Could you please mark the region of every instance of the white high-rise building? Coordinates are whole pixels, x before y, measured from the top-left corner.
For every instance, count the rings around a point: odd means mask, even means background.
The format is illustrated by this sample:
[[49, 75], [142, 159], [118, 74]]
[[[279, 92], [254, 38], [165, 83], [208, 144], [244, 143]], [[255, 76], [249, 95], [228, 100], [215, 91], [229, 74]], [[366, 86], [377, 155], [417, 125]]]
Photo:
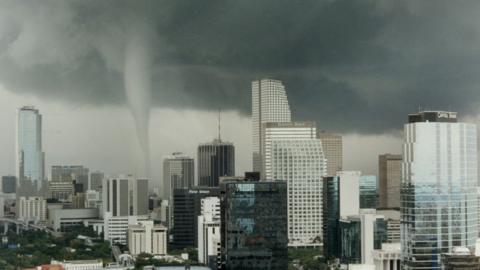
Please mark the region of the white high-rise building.
[[262, 159], [261, 155], [262, 151], [262, 138], [261, 136], [262, 124], [270, 122], [291, 122], [291, 112], [284, 85], [281, 81], [270, 79], [263, 79], [261, 80], [256, 80], [252, 82], [252, 124], [253, 140], [252, 144], [253, 156], [253, 171], [258, 171], [259, 173], [262, 169]]
[[149, 221], [150, 219], [149, 215], [133, 216], [135, 215], [127, 216], [114, 216], [109, 212], [105, 212], [103, 217], [104, 221], [104, 240], [113, 243], [119, 243], [123, 245], [127, 245], [128, 243], [127, 235], [129, 225], [136, 225], [140, 222]]
[[279, 140], [288, 141], [310, 139], [316, 139], [316, 128], [314, 122], [290, 122], [288, 123], [280, 122], [274, 123], [264, 123], [262, 126], [262, 142], [261, 140], [262, 150], [261, 154], [263, 161], [262, 159], [261, 179], [270, 180], [275, 180], [272, 171], [272, 162], [273, 157], [272, 152], [272, 145], [273, 141], [281, 141]]
[[36, 223], [38, 222], [42, 222], [46, 221], [47, 213], [47, 205], [46, 200], [42, 197], [19, 197], [17, 200], [17, 219], [25, 221], [32, 221]]
[[326, 161], [323, 153], [321, 141], [317, 139], [299, 139], [297, 140], [273, 140], [271, 147], [271, 173], [273, 179], [286, 180], [288, 184], [288, 237], [290, 246], [320, 246], [322, 242], [322, 192], [323, 184], [322, 180], [326, 173]]
[[220, 217], [220, 199], [217, 197], [208, 197], [201, 199], [201, 214], [198, 218], [198, 258], [199, 262], [212, 266], [220, 256], [221, 242], [221, 235], [220, 226], [221, 222]]
[[148, 179], [135, 179], [130, 176], [120, 176], [115, 178], [106, 178], [103, 180], [102, 191], [102, 205], [104, 213], [110, 212], [112, 216], [144, 215], [148, 214]]
[[463, 246], [474, 250], [478, 234], [477, 189], [478, 180], [477, 175], [477, 125], [457, 122], [457, 116], [456, 112], [436, 111], [425, 111], [409, 115], [409, 123], [405, 124], [404, 129], [403, 160], [403, 172], [401, 202], [401, 233], [402, 261], [403, 269], [441, 269], [441, 253], [452, 253], [454, 247]]
[[189, 188], [195, 186], [194, 179], [194, 159], [183, 154], [184, 153], [176, 152], [170, 156], [166, 157], [163, 162], [163, 177], [164, 197], [169, 199], [171, 202], [171, 197], [173, 193], [173, 189], [178, 188]]
[[142, 221], [137, 224], [128, 226], [128, 245], [130, 252], [131, 256], [136, 256], [142, 253], [146, 253], [159, 256], [167, 254], [167, 228], [161, 225], [154, 225], [153, 221]]
[[19, 190], [16, 191], [26, 196], [33, 195], [42, 195], [41, 192], [46, 192], [44, 167], [45, 165], [45, 154], [42, 149], [42, 116], [36, 108], [30, 106], [26, 106], [19, 109], [16, 130], [16, 171]]

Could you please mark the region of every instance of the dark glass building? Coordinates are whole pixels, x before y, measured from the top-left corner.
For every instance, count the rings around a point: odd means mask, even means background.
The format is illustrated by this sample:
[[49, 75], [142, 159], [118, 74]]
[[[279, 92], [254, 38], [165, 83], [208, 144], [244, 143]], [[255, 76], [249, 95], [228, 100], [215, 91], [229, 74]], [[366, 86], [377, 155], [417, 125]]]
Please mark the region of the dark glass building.
[[16, 177], [14, 176], [3, 176], [2, 179], [2, 192], [5, 193], [15, 193], [16, 191]]
[[220, 192], [218, 188], [202, 187], [193, 187], [191, 188], [179, 188], [173, 190], [173, 227], [172, 231], [173, 235], [173, 244], [175, 248], [197, 247], [197, 231], [198, 217], [201, 213], [201, 199], [206, 197], [219, 196]]
[[221, 183], [221, 229], [222, 263], [223, 269], [234, 270], [238, 269], [247, 270], [262, 270], [266, 269], [277, 270], [286, 270], [288, 266], [288, 259], [287, 210], [287, 183], [282, 181], [268, 182], [246, 181], [228, 181]]
[[219, 177], [224, 176], [235, 176], [235, 149], [233, 143], [225, 142], [219, 139], [215, 139], [213, 142], [199, 145], [198, 148], [198, 164], [199, 186], [218, 187], [219, 185]]
[[376, 209], [378, 206], [378, 201], [379, 199], [377, 185], [377, 181], [376, 176], [366, 175], [360, 177], [360, 208], [365, 209], [365, 208]]
[[340, 232], [339, 228], [340, 212], [340, 181], [339, 177], [335, 176], [333, 177], [324, 177], [323, 186], [323, 212], [323, 234], [324, 250], [324, 254], [326, 258], [340, 258]]

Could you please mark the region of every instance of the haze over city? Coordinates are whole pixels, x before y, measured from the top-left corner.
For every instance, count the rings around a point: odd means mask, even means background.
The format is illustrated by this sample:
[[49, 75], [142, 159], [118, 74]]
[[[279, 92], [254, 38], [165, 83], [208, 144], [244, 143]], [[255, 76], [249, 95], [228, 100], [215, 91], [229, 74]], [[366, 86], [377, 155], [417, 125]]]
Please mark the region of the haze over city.
[[[15, 182], [15, 191], [0, 190], [0, 225], [14, 223], [15, 231], [4, 225], [5, 250], [17, 250], [26, 238], [47, 237], [50, 245], [57, 245], [58, 237], [66, 237], [74, 247], [76, 237], [100, 240], [98, 264], [106, 267], [111, 258], [120, 263], [119, 254], [129, 255], [126, 265], [137, 268], [167, 260], [213, 266], [242, 269], [246, 264], [225, 247], [227, 230], [215, 233], [215, 229], [228, 220], [249, 232], [261, 228], [241, 241], [283, 247], [266, 250], [270, 260], [253, 262], [276, 269], [275, 264], [308, 270], [311, 262], [330, 267], [353, 264], [373, 265], [375, 256], [395, 250], [395, 264], [411, 270], [426, 266], [436, 269], [458, 250], [473, 257], [480, 224], [478, 204], [479, 197], [477, 127], [480, 117], [480, 1], [352, 0], [200, 0], [65, 0], [0, 0], [0, 174], [4, 188]], [[447, 234], [439, 231], [430, 259], [417, 252], [415, 228], [425, 218], [447, 210], [460, 215]], [[247, 189], [271, 190], [271, 198], [256, 194], [251, 213], [260, 213], [257, 221], [230, 210], [245, 207], [234, 203]], [[356, 221], [372, 227], [360, 247], [344, 245]], [[136, 228], [159, 237], [155, 248], [132, 244]], [[440, 203], [430, 210], [415, 193]], [[79, 225], [87, 236], [69, 234], [72, 227]], [[111, 228], [116, 221], [125, 223], [117, 236]], [[215, 256], [199, 242], [219, 247]], [[145, 252], [153, 256], [141, 264], [136, 257]], [[62, 223], [77, 211], [79, 220]], [[22, 240], [22, 230], [33, 233]], [[314, 249], [304, 255], [298, 248]], [[188, 222], [180, 218], [188, 210]], [[274, 226], [276, 234], [263, 230]], [[459, 229], [461, 236], [449, 235]], [[183, 207], [183, 199], [193, 204]]]

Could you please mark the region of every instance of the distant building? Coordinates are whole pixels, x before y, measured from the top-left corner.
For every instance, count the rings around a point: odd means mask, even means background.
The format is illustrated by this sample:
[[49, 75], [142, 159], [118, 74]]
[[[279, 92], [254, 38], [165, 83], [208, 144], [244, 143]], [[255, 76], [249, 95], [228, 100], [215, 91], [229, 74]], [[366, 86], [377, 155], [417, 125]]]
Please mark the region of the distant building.
[[402, 174], [402, 155], [382, 154], [384, 155], [379, 155], [379, 162], [378, 166], [379, 170], [379, 207], [384, 208], [400, 208], [400, 193]]
[[83, 189], [78, 192], [83, 192], [88, 189], [89, 169], [82, 166], [75, 165], [71, 166], [60, 166], [52, 166], [51, 171], [51, 182], [67, 182], [71, 183], [74, 182], [77, 184], [81, 184]]
[[136, 215], [124, 216], [112, 216], [110, 212], [106, 212], [104, 215], [104, 240], [113, 243], [118, 243], [124, 245], [128, 244], [127, 238], [127, 234], [129, 225], [135, 225], [141, 222], [145, 221], [149, 221], [150, 219], [148, 215], [134, 216]]
[[16, 144], [16, 167], [17, 179], [21, 188], [18, 195], [22, 196], [39, 195], [43, 195], [46, 189], [45, 184], [45, 176], [44, 171], [45, 167], [45, 154], [42, 149], [42, 116], [36, 108], [30, 106], [26, 106], [19, 109], [16, 130], [17, 141]]
[[454, 247], [451, 253], [447, 253], [443, 254], [441, 259], [442, 263], [442, 270], [476, 270], [480, 269], [480, 257], [475, 256], [468, 248], [464, 247]]
[[202, 144], [198, 146], [198, 156], [197, 160], [198, 164], [198, 176], [199, 178], [198, 185], [208, 187], [219, 187], [219, 177], [226, 176], [231, 176], [235, 175], [235, 148], [233, 144], [229, 142], [225, 142], [219, 139], [215, 139], [214, 142]]
[[96, 260], [83, 260], [61, 261], [56, 261], [54, 260], [50, 263], [53, 264], [58, 265], [58, 264], [63, 266], [65, 270], [99, 270], [103, 269], [103, 261], [100, 259]]
[[[262, 124], [261, 135], [262, 139], [261, 144], [262, 148], [261, 152], [262, 160], [262, 167], [260, 173], [260, 178], [267, 180], [274, 180], [273, 169], [273, 164], [274, 154], [272, 150], [273, 143], [279, 141], [293, 141], [309, 139], [316, 139], [316, 127], [314, 122], [290, 122], [286, 123], [282, 122], [269, 123], [271, 122]], [[324, 169], [325, 164], [323, 164], [322, 169]], [[323, 157], [323, 150], [322, 155]]]
[[441, 254], [448, 254], [454, 252], [455, 247], [462, 246], [474, 250], [478, 234], [478, 212], [477, 189], [478, 183], [477, 126], [474, 124], [457, 122], [457, 112], [439, 111], [425, 111], [409, 115], [408, 123], [404, 125], [403, 164], [403, 175], [401, 197], [401, 228], [402, 266], [405, 270], [422, 269], [441, 269]]
[[2, 190], [0, 190], [4, 193], [16, 193], [16, 184], [17, 180], [15, 176], [2, 176]]
[[383, 216], [377, 215], [375, 209], [361, 209], [359, 214], [345, 218], [340, 220], [340, 238], [341, 254], [340, 259], [342, 263], [351, 264], [368, 264], [373, 265], [374, 261], [372, 255], [374, 250], [381, 249], [382, 243], [387, 242], [387, 233], [386, 222]]
[[209, 266], [213, 269], [217, 268], [221, 253], [221, 240], [220, 225], [221, 221], [220, 216], [220, 199], [217, 197], [208, 197], [201, 199], [201, 214], [198, 218], [198, 231], [197, 235], [198, 239], [197, 241], [198, 245], [198, 261]]
[[325, 157], [327, 161], [327, 176], [335, 176], [338, 171], [342, 171], [343, 165], [343, 141], [342, 136], [338, 134], [330, 133], [323, 131], [319, 131], [317, 134], [317, 138], [321, 140], [324, 153]]
[[343, 171], [337, 172], [337, 176], [331, 177], [325, 177], [323, 183], [323, 206], [322, 204], [323, 209], [322, 213], [323, 217], [323, 233], [324, 253], [326, 258], [339, 258], [341, 250], [340, 240], [340, 226], [339, 222], [341, 218], [346, 218], [349, 216], [358, 214], [360, 209], [359, 204], [359, 196], [359, 185], [361, 172], [356, 171]]
[[383, 243], [381, 249], [373, 250], [373, 257], [376, 270], [401, 270], [401, 248], [400, 243], [387, 244]]
[[136, 257], [141, 253], [145, 253], [155, 255], [167, 255], [167, 228], [161, 225], [154, 225], [152, 221], [142, 221], [135, 225], [128, 225], [128, 247], [132, 256]]
[[176, 152], [170, 156], [165, 158], [163, 162], [163, 186], [165, 191], [164, 198], [168, 198], [171, 202], [173, 191], [173, 189], [180, 188], [189, 188], [195, 186], [194, 169], [194, 159], [185, 155], [182, 153]]
[[65, 232], [74, 230], [80, 226], [83, 226], [84, 222], [88, 220], [95, 220], [99, 218], [99, 213], [98, 209], [92, 208], [84, 208], [82, 209], [54, 209], [51, 211], [49, 211], [48, 218], [49, 224], [54, 231], [58, 231]]
[[269, 171], [275, 180], [285, 180], [288, 184], [288, 230], [289, 246], [303, 247], [310, 246], [321, 246], [322, 242], [322, 192], [323, 184], [322, 177], [326, 175], [326, 166], [324, 157], [320, 140], [313, 138], [312, 139], [290, 140], [273, 140], [271, 147], [271, 154], [265, 156], [272, 156], [271, 163], [271, 167]]
[[253, 139], [252, 143], [253, 157], [253, 171], [259, 172], [263, 169], [262, 160], [263, 160], [262, 153], [262, 141], [264, 141], [262, 137], [262, 124], [270, 122], [291, 122], [291, 112], [284, 85], [281, 81], [270, 79], [264, 79], [252, 81], [251, 92], [252, 90], [252, 131]]
[[219, 197], [219, 188], [203, 187], [193, 187], [191, 188], [186, 188], [174, 189], [173, 198], [173, 227], [172, 231], [173, 237], [173, 245], [177, 248], [195, 247], [199, 244], [197, 242], [198, 222], [198, 216], [201, 215], [201, 199], [208, 197]]
[[360, 178], [360, 208], [365, 209], [365, 208], [372, 209], [376, 209], [378, 206], [378, 195], [377, 180], [376, 176], [370, 175], [362, 175]]
[[88, 189], [91, 190], [101, 191], [102, 187], [103, 180], [105, 176], [103, 172], [97, 171], [93, 172], [91, 172], [90, 175], [89, 185]]
[[46, 221], [47, 215], [46, 200], [42, 197], [19, 197], [17, 200], [17, 219], [30, 222], [31, 221], [35, 223], [42, 222]]
[[48, 184], [49, 198], [53, 198], [58, 200], [61, 201], [71, 201], [73, 195], [74, 195], [75, 191], [74, 187], [74, 183], [73, 181], [67, 182], [69, 181], [49, 181]]
[[102, 200], [101, 193], [95, 190], [88, 190], [85, 194], [85, 207], [88, 208], [95, 208], [99, 210], [101, 212], [103, 211], [102, 204]]
[[103, 212], [110, 212], [112, 216], [144, 215], [148, 214], [148, 179], [135, 179], [130, 176], [122, 176], [114, 178], [104, 178], [102, 190]]
[[276, 181], [272, 182], [266, 181], [229, 181], [221, 183], [221, 228], [222, 266], [226, 269], [233, 270], [240, 269], [244, 270], [253, 269], [271, 269], [286, 270], [288, 266], [287, 184], [283, 181]]
[[383, 215], [387, 221], [387, 243], [399, 243], [401, 235], [400, 234], [400, 212], [399, 210], [389, 209], [379, 209], [376, 214]]

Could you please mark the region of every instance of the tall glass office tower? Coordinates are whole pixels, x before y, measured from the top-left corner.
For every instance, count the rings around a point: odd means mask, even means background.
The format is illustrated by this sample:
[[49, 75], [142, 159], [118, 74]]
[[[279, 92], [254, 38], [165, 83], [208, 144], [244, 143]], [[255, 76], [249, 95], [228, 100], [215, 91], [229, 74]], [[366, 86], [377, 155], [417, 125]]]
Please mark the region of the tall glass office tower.
[[189, 188], [195, 186], [194, 179], [194, 159], [179, 152], [175, 152], [170, 156], [166, 157], [163, 162], [163, 181], [164, 194], [165, 198], [171, 198], [173, 194], [173, 190], [179, 188]]
[[252, 125], [253, 139], [252, 143], [253, 149], [253, 171], [260, 172], [262, 169], [262, 124], [270, 122], [291, 122], [291, 113], [284, 85], [281, 81], [270, 79], [264, 79], [260, 80], [252, 81]]
[[441, 269], [441, 253], [452, 253], [453, 247], [462, 246], [474, 249], [478, 231], [477, 222], [477, 197], [476, 193], [477, 179], [477, 140], [476, 125], [457, 122], [457, 116], [456, 112], [432, 111], [427, 111], [409, 115], [409, 123], [405, 124], [404, 131], [403, 158], [403, 172], [401, 202], [401, 228], [402, 262], [405, 269]]
[[36, 108], [30, 106], [26, 106], [19, 109], [17, 123], [16, 166], [17, 180], [18, 178], [21, 195], [36, 195], [40, 192], [45, 189], [44, 184], [44, 159], [45, 155], [42, 149], [42, 116]]

